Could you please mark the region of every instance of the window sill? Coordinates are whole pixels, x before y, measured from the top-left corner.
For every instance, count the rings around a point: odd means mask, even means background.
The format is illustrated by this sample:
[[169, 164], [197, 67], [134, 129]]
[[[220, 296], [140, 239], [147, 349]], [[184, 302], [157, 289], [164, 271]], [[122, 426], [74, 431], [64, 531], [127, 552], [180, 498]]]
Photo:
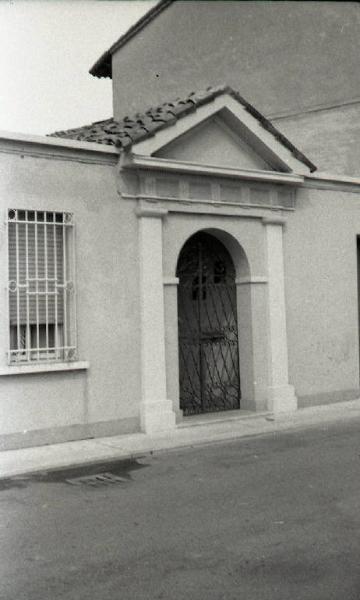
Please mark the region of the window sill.
[[65, 371], [86, 370], [90, 367], [89, 362], [85, 361], [76, 361], [72, 362], [47, 364], [36, 364], [18, 365], [8, 366], [0, 369], [0, 376], [13, 375], [28, 374], [48, 372], [61, 372]]

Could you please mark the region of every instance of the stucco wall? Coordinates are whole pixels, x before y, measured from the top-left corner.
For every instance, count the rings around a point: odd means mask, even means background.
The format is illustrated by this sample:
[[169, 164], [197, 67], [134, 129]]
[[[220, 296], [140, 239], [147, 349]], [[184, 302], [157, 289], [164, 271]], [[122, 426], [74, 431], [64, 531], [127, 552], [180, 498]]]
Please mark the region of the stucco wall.
[[306, 404], [335, 398], [344, 399], [359, 388], [357, 262], [356, 236], [360, 234], [360, 194], [336, 190], [304, 189], [298, 192], [296, 210], [288, 219], [284, 237], [284, 249], [286, 284], [287, 323], [290, 377], [299, 398]]
[[296, 116], [273, 120], [274, 125], [292, 141], [297, 147], [302, 149], [310, 160], [317, 166], [319, 171], [356, 176], [360, 176], [360, 101], [359, 103], [328, 110], [323, 110]]
[[[118, 196], [116, 188], [116, 166], [23, 155], [2, 154], [0, 164], [1, 208], [0, 222], [5, 223], [7, 208], [67, 211], [74, 213], [76, 236], [76, 266], [78, 353], [80, 360], [89, 361], [90, 369], [76, 372], [10, 375], [0, 377], [0, 434], [15, 434], [24, 430], [36, 430], [79, 425], [80, 429], [73, 432], [74, 437], [86, 435], [86, 425], [99, 424], [98, 432], [107, 433], [138, 428], [139, 368], [138, 289], [137, 220], [132, 208]], [[7, 317], [2, 309], [2, 334], [0, 340], [0, 366], [6, 366], [6, 340]], [[4, 228], [1, 233], [3, 258], [1, 276], [5, 276], [6, 255]], [[6, 291], [2, 291], [2, 304], [3, 310]], [[57, 431], [51, 431], [52, 439], [57, 439]], [[67, 437], [66, 432], [61, 431], [60, 437]]]
[[356, 76], [359, 52], [359, 27], [360, 11], [356, 2], [243, 2], [199, 2], [191, 0], [176, 2], [166, 9], [144, 29], [113, 55], [114, 106], [116, 115], [147, 107], [185, 92], [224, 82], [234, 86], [264, 113], [300, 109], [318, 104], [339, 101], [359, 96], [359, 80]]
[[272, 167], [235, 133], [220, 119], [213, 119], [202, 124], [168, 145], [160, 149], [155, 155], [160, 157], [179, 161], [198, 162], [207, 165], [214, 165], [228, 167], [251, 169], [260, 169], [271, 170]]

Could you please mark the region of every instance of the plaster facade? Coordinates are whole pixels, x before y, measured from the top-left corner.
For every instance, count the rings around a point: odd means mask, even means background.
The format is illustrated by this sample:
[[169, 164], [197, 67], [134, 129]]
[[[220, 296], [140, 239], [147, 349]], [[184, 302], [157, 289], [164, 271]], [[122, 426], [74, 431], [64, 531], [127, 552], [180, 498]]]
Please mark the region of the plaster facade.
[[360, 149], [358, 141], [360, 134], [360, 101], [346, 105], [301, 113], [281, 118], [272, 119], [273, 124], [289, 138], [296, 141], [298, 145], [317, 166], [319, 170], [340, 175], [345, 174], [356, 176], [360, 173]]
[[286, 297], [287, 303], [290, 376], [297, 391], [300, 405], [307, 405], [339, 398], [356, 398], [359, 393], [359, 370], [357, 261], [356, 246], [360, 229], [359, 188], [345, 190], [339, 185], [332, 189], [305, 188], [298, 191], [296, 211], [288, 220], [284, 239], [285, 249], [285, 269], [288, 281]]
[[4, 259], [0, 262], [2, 287], [0, 313], [5, 322], [1, 328], [0, 347], [0, 430], [4, 447], [34, 444], [135, 430], [139, 428], [139, 408], [136, 400], [140, 394], [139, 378], [133, 366], [139, 363], [139, 276], [137, 242], [137, 219], [135, 214], [119, 201], [116, 186], [116, 174], [117, 154], [83, 151], [80, 144], [73, 144], [71, 149], [53, 145], [44, 138], [40, 144], [3, 139], [0, 163], [1, 177], [1, 222], [5, 223], [7, 209], [11, 207], [34, 210], [65, 210], [73, 213], [75, 223], [77, 334], [78, 360], [66, 372], [46, 370], [57, 366], [8, 366], [6, 353], [8, 348], [7, 305], [7, 245], [6, 228], [2, 225], [1, 244]]
[[[0, 313], [3, 323], [0, 336], [0, 439], [3, 449], [138, 431], [151, 433], [171, 430], [184, 421], [179, 399], [179, 345], [177, 291], [177, 265], [182, 248], [192, 235], [202, 230], [218, 239], [227, 248], [235, 268], [241, 391], [240, 410], [280, 412], [295, 410], [299, 407], [354, 398], [359, 396], [359, 353], [357, 237], [360, 233], [360, 180], [332, 175], [317, 175], [281, 141], [225, 93], [210, 104], [182, 118], [181, 122], [133, 145], [129, 152], [86, 142], [5, 135], [0, 136], [1, 223], [5, 223], [8, 208], [70, 212], [74, 215], [75, 233], [77, 340], [77, 360], [50, 364], [8, 365], [9, 338], [7, 264], [8, 243], [6, 225], [1, 228], [1, 246], [4, 258], [0, 267]], [[230, 132], [224, 116], [234, 124]]]

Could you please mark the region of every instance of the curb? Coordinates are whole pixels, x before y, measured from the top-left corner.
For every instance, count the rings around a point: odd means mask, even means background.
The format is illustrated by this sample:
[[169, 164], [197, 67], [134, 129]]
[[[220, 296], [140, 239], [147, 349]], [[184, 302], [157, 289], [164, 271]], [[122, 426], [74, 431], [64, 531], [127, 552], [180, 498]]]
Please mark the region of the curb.
[[[248, 438], [300, 431], [355, 421], [360, 415], [360, 399], [332, 405], [320, 406], [303, 409], [289, 415], [281, 415], [274, 417], [269, 413], [261, 415], [245, 416], [238, 419], [179, 427], [173, 435], [165, 434], [154, 436], [139, 433], [105, 438], [67, 442], [60, 444], [0, 452], [0, 481], [15, 477], [19, 478], [46, 472], [63, 470], [138, 458], [168, 452], [205, 447], [209, 445], [231, 443]], [[73, 460], [68, 455], [76, 452], [88, 454]]]

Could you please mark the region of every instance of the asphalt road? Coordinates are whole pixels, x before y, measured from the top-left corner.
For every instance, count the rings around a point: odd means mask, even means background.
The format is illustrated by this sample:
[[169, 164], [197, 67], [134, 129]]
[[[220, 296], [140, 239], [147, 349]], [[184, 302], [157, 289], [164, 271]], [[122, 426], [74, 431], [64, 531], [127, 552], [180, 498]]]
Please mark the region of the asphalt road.
[[[282, 433], [168, 453], [68, 472], [64, 471], [2, 482], [0, 488], [0, 600], [156, 600], [360, 600], [360, 420], [349, 424], [292, 433]], [[110, 472], [119, 478], [114, 482], [91, 484], [92, 479], [79, 482], [78, 478], [91, 476], [101, 472]]]

